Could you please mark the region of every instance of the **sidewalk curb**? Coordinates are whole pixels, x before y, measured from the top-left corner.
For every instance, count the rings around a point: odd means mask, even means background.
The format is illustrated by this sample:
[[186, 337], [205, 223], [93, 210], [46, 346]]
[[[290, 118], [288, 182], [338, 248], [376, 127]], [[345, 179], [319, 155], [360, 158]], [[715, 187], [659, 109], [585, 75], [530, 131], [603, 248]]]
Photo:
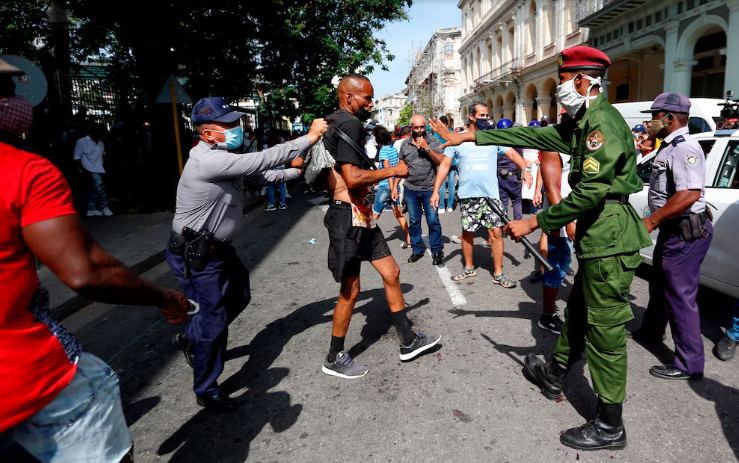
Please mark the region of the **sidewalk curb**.
[[[56, 320], [60, 321], [70, 316], [95, 302], [76, 293], [75, 295], [51, 307], [51, 316]], [[165, 261], [165, 250], [161, 250], [146, 258], [139, 262], [129, 266], [130, 270], [137, 275], [141, 275], [159, 264]], [[243, 209], [243, 215], [252, 211], [267, 201], [267, 196], [256, 196], [254, 201], [247, 205]]]

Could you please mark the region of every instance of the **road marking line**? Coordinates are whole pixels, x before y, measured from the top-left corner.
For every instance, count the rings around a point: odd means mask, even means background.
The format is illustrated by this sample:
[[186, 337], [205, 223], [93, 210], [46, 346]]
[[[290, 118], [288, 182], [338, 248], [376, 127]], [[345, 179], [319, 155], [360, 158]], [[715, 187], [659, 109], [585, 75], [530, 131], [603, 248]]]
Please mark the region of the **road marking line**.
[[[447, 291], [454, 306], [458, 306], [467, 304], [466, 299], [456, 284], [451, 279], [451, 275], [446, 266], [442, 267], [434, 266], [436, 269], [443, 284]], [[432, 256], [428, 235], [422, 236], [422, 240], [430, 256]]]

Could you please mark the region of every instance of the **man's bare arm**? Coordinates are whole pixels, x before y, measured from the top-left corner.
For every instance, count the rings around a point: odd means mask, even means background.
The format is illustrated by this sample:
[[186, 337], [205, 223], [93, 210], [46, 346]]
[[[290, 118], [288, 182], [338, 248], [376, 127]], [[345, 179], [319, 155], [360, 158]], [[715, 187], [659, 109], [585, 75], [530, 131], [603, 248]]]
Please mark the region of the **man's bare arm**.
[[140, 278], [119, 261], [103, 250], [87, 233], [76, 215], [66, 215], [31, 224], [22, 228], [23, 239], [31, 251], [66, 285], [81, 295], [95, 301], [120, 304], [147, 305], [159, 307], [171, 322], [176, 323], [186, 320], [188, 308], [187, 298], [179, 292], [160, 287]]
[[393, 177], [406, 177], [408, 173], [408, 168], [406, 163], [402, 161], [395, 166], [387, 169], [371, 170], [365, 170], [359, 169], [356, 165], [345, 163], [341, 165], [342, 177], [348, 189], [357, 189], [370, 186], [382, 180]]
[[[512, 148], [508, 148], [503, 154], [514, 163], [518, 167], [523, 171], [528, 167], [524, 159], [516, 150]], [[527, 188], [531, 186], [533, 182], [533, 178], [530, 172], [523, 172], [522, 177], [527, 184]]]

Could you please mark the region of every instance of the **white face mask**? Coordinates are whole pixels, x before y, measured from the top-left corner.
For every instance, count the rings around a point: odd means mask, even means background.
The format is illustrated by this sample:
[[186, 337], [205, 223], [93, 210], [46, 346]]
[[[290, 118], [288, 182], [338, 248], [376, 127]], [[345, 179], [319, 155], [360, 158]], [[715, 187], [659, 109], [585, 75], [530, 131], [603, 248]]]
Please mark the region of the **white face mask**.
[[[598, 97], [589, 96], [587, 97], [582, 95], [575, 89], [574, 82], [574, 78], [568, 81], [567, 81], [562, 84], [557, 86], [556, 95], [558, 100], [565, 110], [571, 117], [574, 117], [585, 102], [587, 108], [589, 105], [589, 101]], [[587, 90], [587, 94], [590, 95], [590, 92], [593, 86], [598, 85], [599, 92], [602, 92], [602, 78], [593, 78], [587, 75], [579, 74], [584, 78], [588, 79], [591, 83]]]

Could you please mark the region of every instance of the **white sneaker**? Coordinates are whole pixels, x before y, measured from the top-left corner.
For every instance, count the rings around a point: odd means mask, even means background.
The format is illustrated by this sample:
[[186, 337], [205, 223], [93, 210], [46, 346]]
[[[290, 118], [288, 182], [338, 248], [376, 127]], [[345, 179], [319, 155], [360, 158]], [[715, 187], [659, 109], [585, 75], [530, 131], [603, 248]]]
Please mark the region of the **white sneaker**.
[[104, 207], [102, 211], [102, 215], [109, 217], [114, 215], [111, 210], [107, 207]]
[[447, 207], [447, 212], [451, 213], [453, 212], [453, 208], [449, 207], [448, 209]]
[[93, 210], [89, 210], [87, 211], [87, 215], [88, 217], [97, 216], [103, 216], [103, 213], [100, 211], [95, 209]]
[[445, 209], [444, 208], [440, 208], [438, 211], [438, 214], [442, 214], [445, 213]]
[[456, 235], [451, 235], [451, 240], [453, 243], [460, 244], [462, 243], [461, 237]]

